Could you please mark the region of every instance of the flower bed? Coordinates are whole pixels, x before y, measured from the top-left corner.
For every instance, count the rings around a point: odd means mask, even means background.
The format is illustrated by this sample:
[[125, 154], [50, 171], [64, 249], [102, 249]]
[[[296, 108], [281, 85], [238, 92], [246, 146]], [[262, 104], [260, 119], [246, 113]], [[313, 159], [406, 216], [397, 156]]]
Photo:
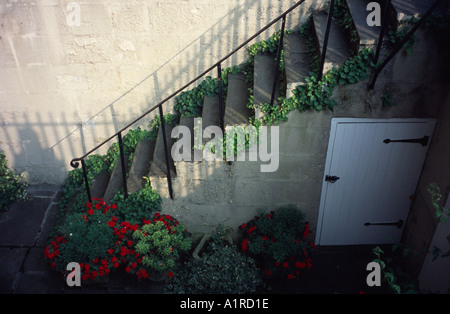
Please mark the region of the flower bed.
[[106, 275], [115, 270], [121, 270], [134, 275], [139, 279], [151, 279], [154, 272], [166, 272], [166, 276], [171, 277], [173, 268], [178, 258], [190, 249], [191, 245], [186, 228], [171, 216], [157, 213], [150, 219], [143, 219], [141, 224], [132, 224], [126, 221], [122, 221], [117, 215], [117, 205], [106, 205], [103, 200], [95, 199], [93, 203], [86, 203], [86, 212], [72, 214], [67, 217], [64, 224], [58, 228], [57, 235], [52, 238], [43, 252], [53, 270], [65, 274], [67, 263], [76, 262], [80, 264], [82, 281], [95, 280]]

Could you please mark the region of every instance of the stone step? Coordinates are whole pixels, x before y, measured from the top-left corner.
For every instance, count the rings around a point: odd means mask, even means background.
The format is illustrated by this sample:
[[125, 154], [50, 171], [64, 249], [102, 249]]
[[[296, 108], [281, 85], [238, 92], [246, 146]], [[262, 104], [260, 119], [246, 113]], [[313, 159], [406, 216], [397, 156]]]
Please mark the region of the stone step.
[[210, 96], [205, 96], [203, 104], [202, 117], [202, 123], [203, 129], [208, 126], [216, 126], [220, 127], [221, 122], [219, 102], [219, 98], [217, 94], [216, 96], [208, 97]]
[[129, 173], [127, 180], [127, 189], [129, 194], [133, 193], [141, 189], [145, 186], [146, 181], [143, 177], [149, 175], [150, 166], [153, 156], [155, 148], [155, 141], [148, 139], [143, 139], [137, 143]]
[[205, 96], [203, 104], [202, 119], [202, 129], [203, 145], [211, 140], [215, 138], [214, 132], [210, 130], [205, 130], [207, 127], [212, 126], [221, 127], [221, 123], [219, 103], [219, 99], [218, 95], [211, 97]]
[[[272, 94], [275, 73], [275, 69], [276, 65], [275, 56], [271, 54], [259, 54], [255, 56], [254, 63], [254, 87], [253, 91], [255, 110], [255, 119], [263, 120], [264, 113], [258, 108], [256, 108], [258, 104], [270, 103]], [[279, 96], [279, 80], [277, 80], [278, 83], [275, 89], [275, 99], [274, 104], [276, 104]]]
[[285, 34], [283, 43], [284, 49], [284, 58], [286, 77], [286, 84], [299, 83], [305, 83], [305, 78], [309, 76], [312, 70], [310, 66], [310, 58], [306, 45], [307, 40], [306, 36], [302, 36], [297, 33]]
[[[103, 199], [107, 204], [110, 203], [113, 198], [115, 193], [119, 190], [123, 191], [124, 184], [123, 183], [122, 168], [121, 164], [122, 165], [120, 156], [119, 156], [114, 166], [108, 185], [104, 194]], [[124, 158], [125, 162], [125, 169], [127, 169], [128, 160], [129, 156], [125, 154]]]
[[434, 1], [426, 0], [392, 0], [392, 4], [394, 8], [396, 13], [396, 17], [398, 21], [412, 16], [416, 16], [422, 14], [424, 14]]
[[[359, 41], [359, 51], [365, 47], [374, 48], [378, 40], [381, 29], [381, 26], [369, 26], [367, 22], [367, 18], [371, 11], [367, 11], [367, 7], [368, 3], [373, 1], [367, 0], [347, 0], [347, 4], [355, 26], [358, 33]], [[381, 9], [380, 14], [383, 15], [383, 9]]]
[[[163, 138], [162, 127], [160, 127], [158, 133], [154, 151], [152, 163], [150, 169], [149, 176], [167, 177], [167, 169], [165, 153]], [[169, 162], [170, 174], [173, 179], [176, 174], [175, 168], [171, 154], [171, 149], [175, 140], [171, 138], [172, 129], [175, 127], [175, 124], [166, 122], [165, 125], [165, 135], [167, 143]]]
[[249, 123], [249, 118], [251, 115], [251, 110], [247, 106], [248, 100], [250, 96], [250, 93], [248, 89], [248, 86], [245, 80], [245, 75], [240, 73], [235, 74], [229, 74], [228, 79], [228, 87], [225, 110], [224, 121], [224, 126], [231, 125], [240, 125]]
[[[333, 68], [342, 65], [347, 59], [351, 57], [350, 46], [346, 38], [344, 31], [334, 23], [334, 17], [331, 23], [326, 54], [323, 72], [324, 74]], [[326, 12], [321, 11], [313, 14], [313, 21], [316, 38], [320, 56], [322, 56], [324, 42], [328, 16]]]
[[97, 175], [93, 181], [91, 188], [91, 196], [92, 198], [97, 197], [98, 199], [102, 199], [103, 198], [109, 182], [111, 176], [108, 170], [104, 169]]

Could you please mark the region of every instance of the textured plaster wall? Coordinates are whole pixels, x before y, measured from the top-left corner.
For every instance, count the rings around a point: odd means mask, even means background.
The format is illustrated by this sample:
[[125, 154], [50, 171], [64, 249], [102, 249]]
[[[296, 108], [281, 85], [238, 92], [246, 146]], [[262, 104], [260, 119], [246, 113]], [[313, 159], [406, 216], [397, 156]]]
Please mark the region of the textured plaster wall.
[[[60, 185], [66, 176], [70, 160], [81, 155], [97, 145], [138, 116], [201, 73], [295, 3], [294, 0], [149, 0], [112, 1], [100, 0], [93, 1], [44, 0], [1, 0], [0, 8], [0, 149], [5, 151], [11, 166], [19, 172], [25, 172], [31, 184], [47, 183]], [[321, 5], [326, 1], [310, 0], [288, 18], [288, 28], [297, 25], [308, 10]], [[246, 58], [245, 48], [222, 66], [238, 64]], [[76, 10], [69, 6], [73, 1], [79, 8], [79, 25], [73, 25]], [[261, 38], [269, 36], [281, 26], [277, 24], [266, 32]], [[168, 102], [165, 111], [170, 112], [172, 103]], [[150, 117], [142, 121], [143, 126], [148, 124]]]

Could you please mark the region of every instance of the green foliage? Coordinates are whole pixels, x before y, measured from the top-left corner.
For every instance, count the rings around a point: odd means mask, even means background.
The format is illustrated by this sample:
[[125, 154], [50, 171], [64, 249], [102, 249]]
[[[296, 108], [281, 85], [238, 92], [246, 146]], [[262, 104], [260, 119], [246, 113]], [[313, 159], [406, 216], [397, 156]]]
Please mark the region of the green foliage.
[[431, 204], [435, 210], [435, 215], [441, 222], [445, 222], [449, 221], [449, 219], [450, 209], [444, 207], [440, 205], [441, 201], [442, 195], [440, 191], [440, 187], [435, 183], [429, 183], [431, 184], [427, 187], [427, 191], [430, 193], [431, 199]]
[[[123, 147], [124, 156], [128, 156], [128, 166], [130, 166], [133, 159], [135, 149], [137, 144], [140, 140], [147, 139], [151, 139], [152, 133], [147, 130], [143, 130], [139, 127], [136, 129], [130, 129], [126, 135], [122, 137]], [[115, 142], [109, 148], [105, 158], [106, 164], [110, 166], [108, 166], [108, 170], [111, 174], [115, 164], [119, 158], [120, 154], [120, 150], [119, 143]], [[91, 157], [89, 155], [89, 160]]]
[[311, 71], [313, 75], [318, 75], [319, 71], [320, 63], [320, 59], [318, 51], [314, 37], [314, 32], [313, 17], [314, 16], [310, 15], [306, 22], [299, 27], [299, 35], [306, 38], [306, 50], [305, 52], [309, 55], [310, 59], [310, 65]]
[[351, 53], [355, 56], [359, 43], [359, 37], [358, 32], [354, 24], [353, 19], [350, 13], [350, 11], [345, 0], [336, 0], [333, 10], [333, 16], [336, 20], [336, 24], [346, 32], [354, 49], [351, 49]]
[[393, 98], [393, 96], [392, 92], [386, 92], [382, 97], [382, 105], [385, 107], [391, 107], [395, 105], [392, 96]]
[[409, 274], [404, 271], [402, 266], [402, 262], [406, 257], [410, 251], [405, 249], [402, 250], [400, 245], [394, 245], [392, 248], [392, 254], [389, 256], [385, 256], [385, 252], [378, 246], [373, 249], [372, 252], [376, 257], [373, 261], [379, 263], [383, 276], [382, 280], [387, 284], [394, 293], [399, 294], [414, 294], [418, 293], [417, 283], [413, 280]]
[[[445, 207], [441, 206], [442, 193], [440, 192], [440, 188], [437, 183], [430, 183], [426, 190], [430, 193], [431, 199], [431, 204], [435, 211], [435, 216], [439, 222], [444, 223], [450, 221], [450, 209]], [[443, 252], [441, 248], [434, 246], [431, 252], [433, 257], [433, 261], [440, 257], [450, 257], [450, 250], [447, 250], [447, 252]], [[450, 234], [446, 238], [448, 243], [450, 244]]]
[[147, 184], [141, 189], [128, 195], [128, 198], [125, 199], [123, 192], [119, 191], [115, 193], [112, 203], [117, 205], [117, 212], [121, 219], [129, 222], [132, 224], [142, 223], [142, 219], [146, 219], [152, 215], [152, 212], [156, 212], [161, 210], [161, 204], [162, 200], [160, 196], [151, 186], [147, 177]]
[[175, 98], [175, 103], [174, 108], [176, 112], [180, 114], [180, 116], [193, 117], [198, 117], [202, 115], [203, 101], [205, 96], [212, 97], [218, 94], [218, 79], [207, 76], [199, 85], [191, 90], [182, 92]]
[[274, 212], [265, 213], [244, 224], [240, 227], [243, 233], [243, 237], [241, 246], [243, 251], [256, 260], [258, 267], [266, 273], [268, 279], [272, 278], [285, 279], [290, 280], [299, 277], [301, 269], [307, 268], [311, 268], [312, 262], [310, 255], [311, 249], [315, 249], [314, 244], [307, 239], [310, 232], [309, 225], [305, 220], [305, 214], [293, 206], [281, 208]]
[[8, 210], [9, 205], [17, 201], [22, 201], [27, 200], [27, 192], [26, 190], [27, 184], [21, 182], [20, 176], [14, 174], [14, 172], [9, 168], [7, 164], [7, 159], [4, 153], [0, 151], [0, 211]]
[[279, 44], [281, 37], [281, 31], [276, 31], [275, 33], [266, 40], [262, 40], [256, 43], [251, 45], [247, 48], [248, 54], [252, 57], [262, 53], [269, 53], [274, 54], [277, 52]]
[[260, 104], [258, 107], [265, 113], [264, 122], [268, 125], [279, 123], [281, 121], [287, 121], [287, 114], [293, 110], [298, 109], [301, 111], [310, 110], [320, 111], [326, 109], [333, 110], [333, 107], [337, 105], [336, 101], [330, 98], [332, 96], [333, 90], [338, 84], [341, 85], [353, 84], [368, 77], [368, 70], [373, 64], [370, 56], [372, 53], [371, 49], [366, 48], [357, 55], [348, 59], [343, 65], [338, 68], [333, 68], [322, 76], [322, 80], [318, 81], [316, 76], [312, 72], [310, 76], [305, 78], [306, 83], [298, 86], [292, 91], [293, 96], [287, 99], [282, 97], [278, 99], [278, 106], [271, 106], [268, 104]]
[[227, 230], [220, 224], [202, 255], [201, 260], [189, 260], [179, 267], [165, 288], [165, 293], [178, 294], [239, 294], [254, 293], [258, 287], [262, 285], [261, 275], [253, 259], [238, 252], [236, 247], [223, 240], [228, 236]]
[[[409, 27], [402, 27], [402, 28], [396, 31], [392, 30], [389, 30], [388, 33], [389, 43], [391, 47], [394, 47], [399, 44], [405, 39], [407, 34], [409, 31]], [[407, 53], [407, 54], [411, 54], [413, 50], [412, 49], [413, 45], [418, 41], [417, 37], [413, 35], [406, 43], [404, 43], [403, 47]]]
[[153, 223], [147, 223], [133, 233], [133, 238], [137, 241], [136, 246], [136, 252], [142, 256], [142, 264], [149, 269], [155, 271], [162, 271], [174, 268], [177, 262], [183, 254], [190, 250], [192, 244], [191, 240], [188, 236], [185, 226], [181, 224], [172, 217], [168, 215], [163, 215], [156, 213]]

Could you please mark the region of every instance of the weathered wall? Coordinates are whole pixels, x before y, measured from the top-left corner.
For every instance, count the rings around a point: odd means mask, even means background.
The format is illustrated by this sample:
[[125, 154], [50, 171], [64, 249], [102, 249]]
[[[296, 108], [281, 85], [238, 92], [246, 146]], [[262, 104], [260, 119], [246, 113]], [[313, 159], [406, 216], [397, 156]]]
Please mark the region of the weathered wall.
[[[403, 241], [407, 247], [418, 253], [418, 257], [411, 259], [408, 265], [411, 272], [416, 276], [419, 274], [427, 252], [429, 248], [438, 223], [436, 216], [436, 208], [433, 207], [431, 194], [428, 190], [433, 182], [438, 185], [442, 196], [438, 206], [444, 207], [450, 191], [450, 94], [448, 94], [447, 99], [442, 102], [443, 106], [439, 116], [434, 135], [429, 149], [427, 158], [417, 190], [415, 201], [411, 209], [409, 218], [405, 227], [404, 237]], [[434, 240], [442, 243], [443, 238], [439, 238]], [[441, 234], [441, 237], [445, 237], [449, 234]]]
[[[0, 130], [0, 149], [5, 151], [11, 166], [19, 172], [27, 172], [31, 184], [45, 183], [61, 184], [66, 176], [70, 160], [81, 155], [101, 142], [141, 114], [201, 73], [296, 2], [292, 0], [214, 0], [134, 0], [130, 1], [82, 0], [1, 0], [0, 5]], [[288, 19], [288, 28], [299, 23], [298, 17], [312, 8], [319, 6], [326, 0], [309, 0]], [[246, 58], [244, 48], [223, 66], [238, 64]], [[79, 7], [79, 25], [75, 24], [77, 10], [67, 6], [72, 2]], [[262, 37], [270, 36], [280, 24], [268, 30]], [[150, 119], [142, 121], [145, 126]]]

